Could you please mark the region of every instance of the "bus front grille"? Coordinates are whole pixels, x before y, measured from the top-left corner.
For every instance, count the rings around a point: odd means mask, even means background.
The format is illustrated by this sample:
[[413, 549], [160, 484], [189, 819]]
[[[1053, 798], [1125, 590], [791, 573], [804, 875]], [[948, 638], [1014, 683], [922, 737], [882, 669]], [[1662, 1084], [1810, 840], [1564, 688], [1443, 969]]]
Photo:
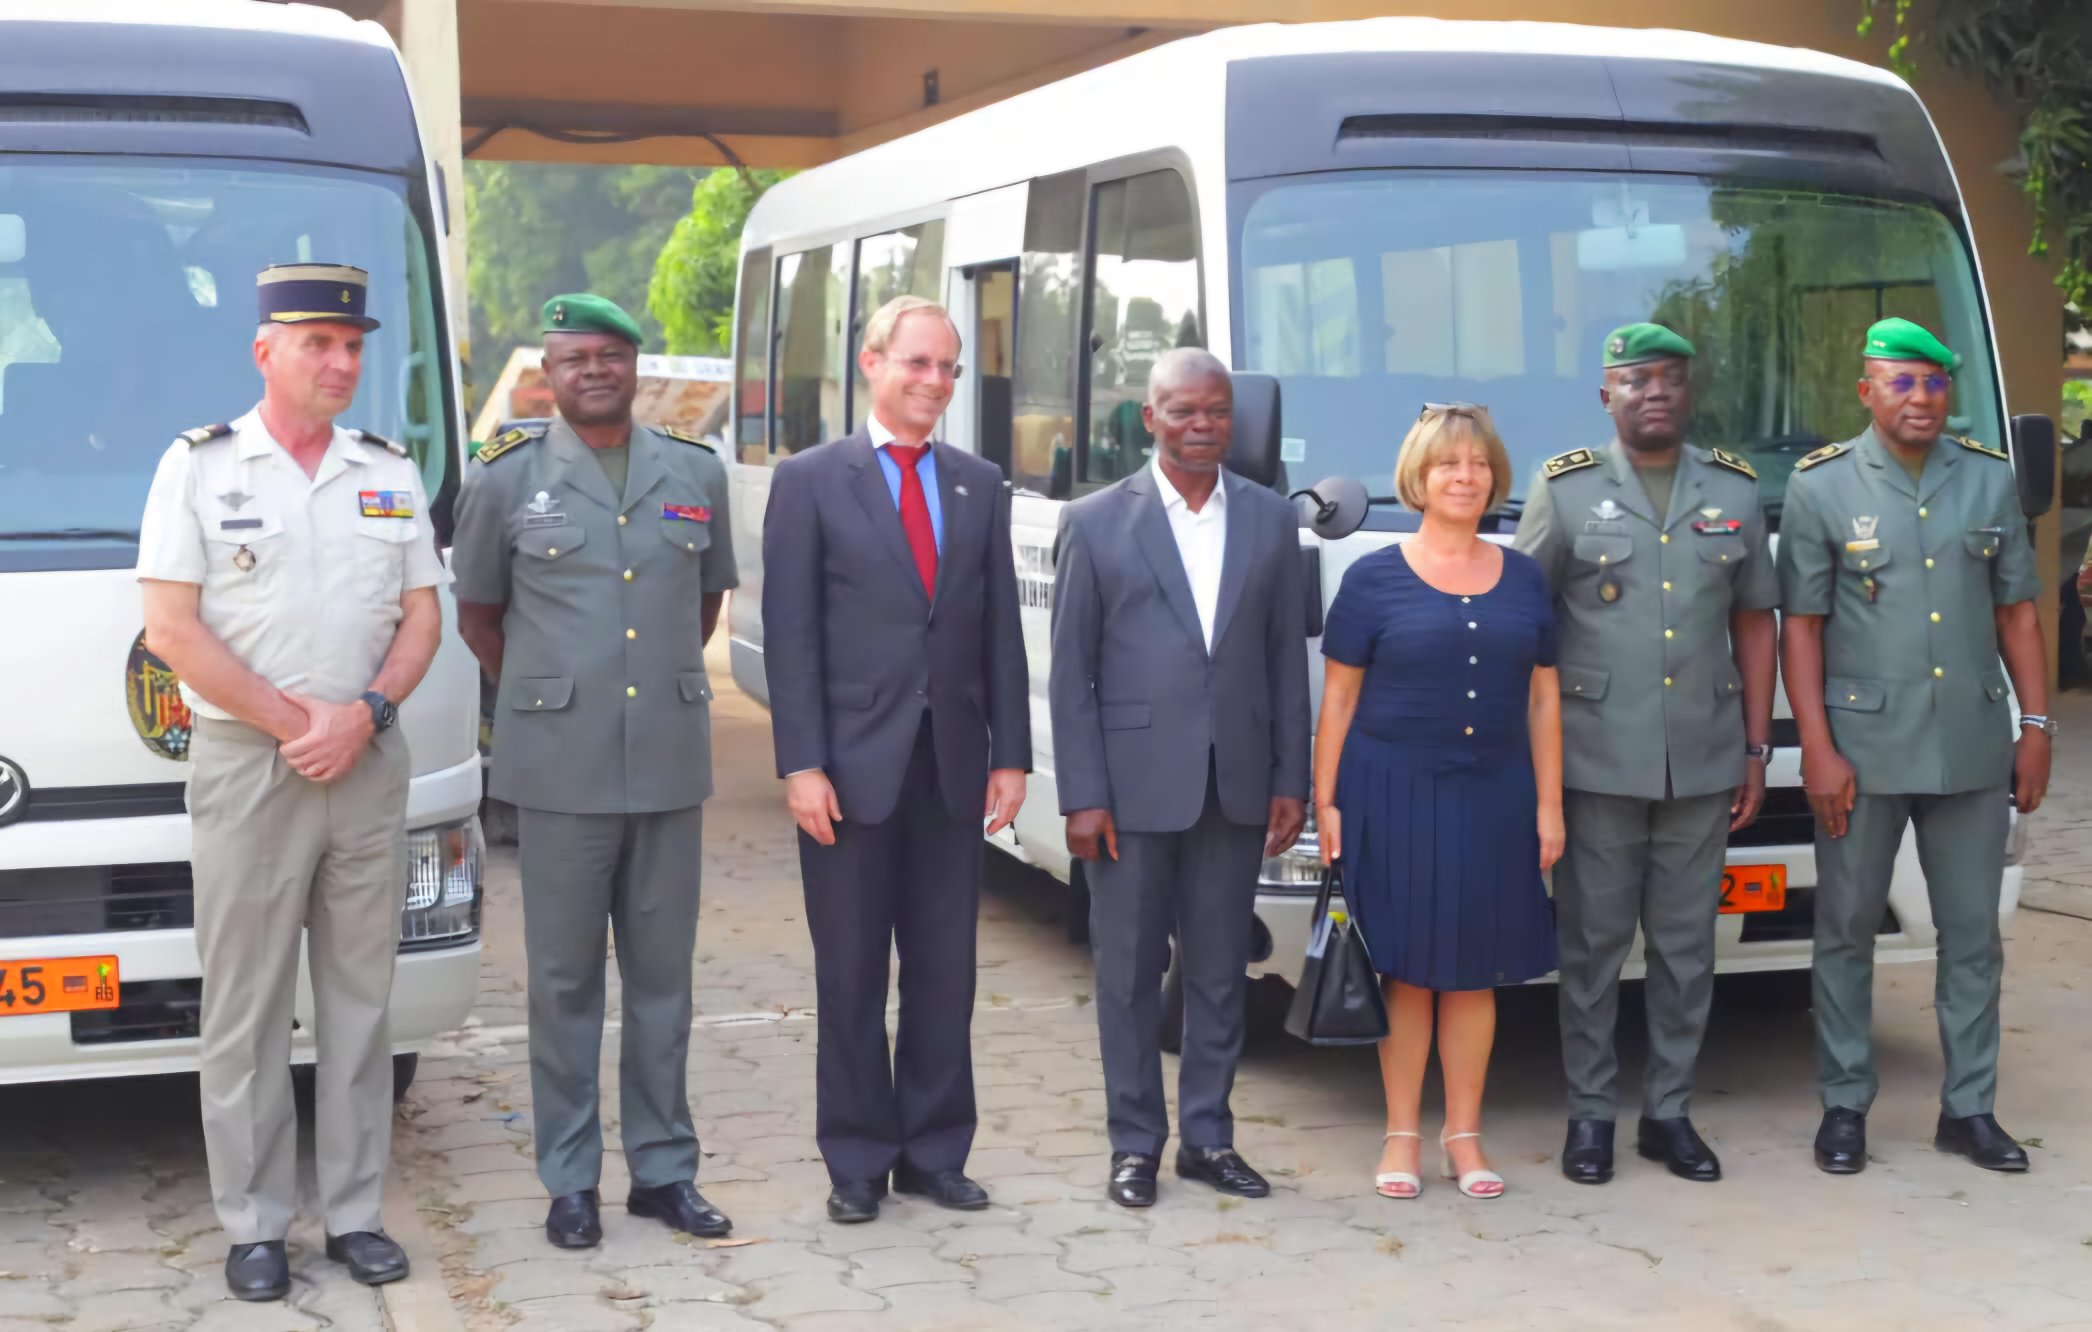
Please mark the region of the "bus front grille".
[[192, 928], [194, 921], [193, 886], [190, 868], [186, 861], [155, 864], [43, 868], [0, 872], [0, 939]]

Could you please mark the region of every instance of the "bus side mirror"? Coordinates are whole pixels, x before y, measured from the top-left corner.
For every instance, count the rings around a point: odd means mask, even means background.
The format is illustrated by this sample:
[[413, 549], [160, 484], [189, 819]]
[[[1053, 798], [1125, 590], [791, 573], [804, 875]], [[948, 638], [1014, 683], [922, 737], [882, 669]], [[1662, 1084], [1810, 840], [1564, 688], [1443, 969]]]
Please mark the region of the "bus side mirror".
[[1362, 526], [1370, 505], [1369, 497], [1363, 485], [1353, 477], [1333, 476], [1293, 495], [1313, 532], [1322, 539], [1332, 541], [1349, 536]]
[[1279, 381], [1273, 376], [1250, 373], [1233, 374], [1233, 425], [1231, 446], [1226, 462], [1227, 468], [1253, 483], [1267, 488], [1275, 485], [1280, 474], [1281, 426], [1281, 402]]
[[2030, 519], [2046, 514], [2053, 505], [2056, 485], [2057, 433], [2053, 419], [2043, 415], [2021, 415], [2013, 417], [2010, 423], [2010, 449], [2023, 513]]

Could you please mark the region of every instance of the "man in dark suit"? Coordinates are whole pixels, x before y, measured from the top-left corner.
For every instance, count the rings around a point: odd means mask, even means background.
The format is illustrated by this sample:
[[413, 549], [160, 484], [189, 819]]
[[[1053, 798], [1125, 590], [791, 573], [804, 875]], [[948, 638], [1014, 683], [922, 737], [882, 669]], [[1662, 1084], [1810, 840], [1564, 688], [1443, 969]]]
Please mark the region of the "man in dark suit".
[[[832, 1179], [829, 1216], [842, 1223], [873, 1220], [888, 1186], [958, 1209], [985, 1208], [988, 1194], [962, 1172], [977, 1124], [968, 1042], [975, 989], [975, 935], [983, 837], [1011, 823], [1022, 803], [1031, 760], [1027, 675], [1010, 536], [1010, 489], [997, 466], [929, 438], [953, 393], [961, 342], [942, 307], [905, 296], [885, 305], [868, 322], [859, 361], [873, 404], [864, 430], [789, 458], [774, 471], [764, 526], [763, 623], [777, 762], [800, 833], [799, 850], [818, 992], [817, 1138]], [[889, 951], [899, 947], [900, 1015], [890, 1062], [885, 1023]]]
[[1269, 1185], [1235, 1152], [1228, 1100], [1244, 1032], [1244, 999], [1260, 860], [1289, 848], [1304, 827], [1311, 727], [1298, 518], [1284, 497], [1222, 470], [1231, 439], [1232, 390], [1227, 370], [1208, 352], [1188, 347], [1162, 356], [1151, 373], [1143, 419], [1158, 444], [1151, 465], [1067, 507], [1061, 525], [1053, 615], [1051, 706], [1058, 788], [1071, 853], [1087, 862], [1100, 1038], [1106, 1076], [1112, 1200], [1129, 1208], [1150, 1206], [1168, 1126], [1158, 1042], [1159, 987], [1173, 933], [1180, 951], [1185, 998], [1176, 1172], [1237, 1196], [1264, 1197]]

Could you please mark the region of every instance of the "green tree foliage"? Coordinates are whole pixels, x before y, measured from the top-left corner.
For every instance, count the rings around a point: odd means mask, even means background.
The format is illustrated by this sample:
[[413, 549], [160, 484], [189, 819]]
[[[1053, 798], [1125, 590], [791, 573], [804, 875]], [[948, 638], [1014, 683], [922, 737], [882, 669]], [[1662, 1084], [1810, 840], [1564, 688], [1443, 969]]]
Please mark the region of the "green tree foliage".
[[496, 372], [510, 348], [538, 341], [541, 305], [553, 295], [588, 289], [615, 301], [640, 321], [650, 351], [662, 349], [662, 327], [648, 316], [648, 289], [657, 256], [686, 209], [691, 190], [704, 173], [687, 169], [646, 166], [598, 166], [470, 161], [466, 165], [466, 205], [470, 262], [469, 291], [476, 361], [488, 362], [487, 375]]
[[665, 335], [665, 350], [678, 355], [724, 355], [730, 346], [741, 231], [751, 208], [764, 191], [790, 173], [776, 170], [720, 170], [707, 173], [688, 193], [688, 208], [657, 253], [646, 293], [646, 310]]
[[1882, 13], [1892, 17], [1893, 35], [1887, 54], [1892, 69], [1915, 82], [1917, 48], [1922, 44], [1937, 50], [1948, 66], [1971, 76], [2010, 100], [2021, 115], [2020, 157], [2011, 167], [2036, 210], [2030, 253], [2053, 256], [2059, 263], [2057, 282], [2080, 323], [2092, 307], [2092, 4], [2084, 0], [1862, 0], [1861, 36], [1869, 35]]

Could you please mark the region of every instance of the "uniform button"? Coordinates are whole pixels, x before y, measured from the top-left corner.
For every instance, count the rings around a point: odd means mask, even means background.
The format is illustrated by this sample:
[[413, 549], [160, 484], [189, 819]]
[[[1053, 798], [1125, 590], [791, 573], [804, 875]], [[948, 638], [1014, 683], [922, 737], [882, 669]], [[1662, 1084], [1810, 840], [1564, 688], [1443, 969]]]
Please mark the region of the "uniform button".
[[543, 702], [542, 697], [534, 700], [533, 706], [538, 707], [543, 707]]
[[637, 694], [636, 686], [628, 686], [625, 692], [628, 698], [636, 698]]
[[1671, 677], [1664, 677], [1663, 684], [1667, 687], [1671, 687], [1673, 681]]
[[555, 557], [560, 553], [557, 547], [547, 547], [547, 558]]
[[1718, 559], [1721, 562], [1726, 562], [1729, 557], [1726, 553], [1719, 555]]
[[1471, 602], [1471, 598], [1467, 596], [1463, 596], [1461, 600], [1463, 604], [1467, 604]]
[[1599, 558], [1599, 563], [1604, 564], [1608, 562], [1608, 556], [1601, 554]]
[[1929, 516], [1928, 509], [1921, 506], [1918, 510], [1918, 517], [1922, 519]]
[[1467, 627], [1471, 630], [1477, 629], [1477, 622], [1469, 621]]
[[1848, 694], [1848, 702], [1856, 702], [1857, 698], [1857, 694]]
[[622, 526], [627, 525], [628, 519], [625, 514], [618, 515], [616, 520], [618, 525]]
[[1664, 637], [1671, 640], [1674, 636], [1674, 631], [1667, 628], [1664, 632]]
[[1668, 591], [1672, 590], [1672, 583], [1667, 580], [1662, 583], [1662, 588], [1664, 591]]
[[1935, 678], [1943, 678], [1945, 673], [1943, 668], [1935, 666], [1932, 672]]
[[1469, 664], [1472, 665], [1478, 664], [1478, 658], [1475, 656], [1470, 656], [1469, 660]]
[[1925, 561], [1925, 566], [1928, 570], [1934, 568], [1935, 562], [1933, 558], [1928, 557]]
[[1671, 538], [1668, 533], [1660, 535], [1659, 539], [1661, 544], [1668, 544]]
[[1472, 700], [1472, 699], [1476, 698], [1476, 691], [1472, 690], [1467, 690], [1467, 697]]
[[1940, 613], [1935, 611], [1930, 614], [1930, 620], [1934, 623], [1940, 623], [1942, 619]]
[[636, 629], [629, 628], [625, 631], [625, 635], [628, 640], [636, 640]]
[[686, 543], [686, 550], [694, 551], [695, 549], [694, 543]]
[[623, 571], [623, 580], [629, 582], [634, 580], [635, 574], [633, 570], [629, 569]]
[[1464, 729], [1464, 733], [1470, 737], [1473, 733], [1473, 726], [1469, 726]]
[[1862, 569], [1871, 568], [1870, 561], [1863, 559], [1859, 564]]

